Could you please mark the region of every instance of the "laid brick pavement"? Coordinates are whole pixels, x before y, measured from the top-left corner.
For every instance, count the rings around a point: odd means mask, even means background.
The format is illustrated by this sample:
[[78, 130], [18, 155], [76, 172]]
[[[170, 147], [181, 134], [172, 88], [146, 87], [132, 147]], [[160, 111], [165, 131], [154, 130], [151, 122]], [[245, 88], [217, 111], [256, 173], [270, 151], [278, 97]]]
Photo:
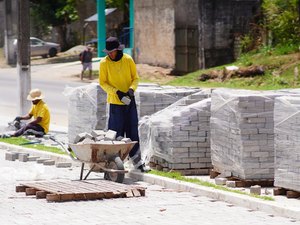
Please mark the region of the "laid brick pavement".
[[[74, 166], [71, 168], [57, 168], [54, 166], [44, 166], [35, 162], [29, 162], [9, 161], [5, 160], [5, 150], [0, 150], [0, 177], [1, 181], [0, 192], [0, 224], [7, 225], [51, 225], [55, 224], [74, 225], [83, 225], [134, 224], [149, 224], [153, 225], [160, 224], [214, 224], [231, 225], [235, 223], [240, 225], [245, 224], [282, 225], [300, 224], [300, 221], [296, 221], [291, 219], [269, 215], [265, 213], [251, 210], [187, 192], [180, 192], [171, 189], [167, 189], [157, 185], [152, 185], [142, 182], [136, 182], [136, 184], [147, 187], [146, 196], [137, 198], [130, 198], [108, 199], [92, 201], [75, 201], [60, 203], [50, 203], [43, 199], [37, 199], [31, 196], [27, 196], [23, 193], [15, 193], [15, 186], [19, 184], [23, 181], [50, 179], [78, 179], [80, 167]], [[102, 178], [102, 174], [93, 173], [91, 178]], [[134, 183], [132, 179], [127, 178], [126, 183]]]

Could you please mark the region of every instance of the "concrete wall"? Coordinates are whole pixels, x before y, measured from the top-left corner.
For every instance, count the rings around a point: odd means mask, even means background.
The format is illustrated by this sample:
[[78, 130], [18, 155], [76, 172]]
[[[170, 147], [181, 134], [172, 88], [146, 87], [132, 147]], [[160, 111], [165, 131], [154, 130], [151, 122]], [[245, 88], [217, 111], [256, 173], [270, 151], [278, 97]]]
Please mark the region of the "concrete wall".
[[185, 1], [180, 0], [176, 0], [175, 9], [175, 17], [176, 28], [179, 27], [179, 28], [183, 27], [192, 26], [198, 26], [199, 10], [199, 0], [183, 0]]
[[146, 63], [154, 65], [174, 67], [175, 63], [175, 54], [174, 50], [175, 46], [175, 37], [174, 35], [175, 23], [174, 0], [134, 0], [135, 25], [135, 33], [134, 31], [135, 36], [134, 57], [137, 63]]
[[260, 0], [244, 0], [240, 1], [236, 0], [211, 0], [209, 1], [205, 0], [201, 6], [202, 7], [201, 11], [206, 13], [205, 14], [202, 21], [203, 25], [203, 43], [205, 51], [205, 66], [206, 68], [231, 62], [234, 60], [233, 45], [234, 47], [234, 38], [249, 31], [249, 23], [253, 20], [254, 16], [258, 13]]
[[197, 70], [199, 67], [199, 57], [198, 50], [200, 42], [199, 39], [199, 33], [202, 28], [198, 27], [200, 14], [199, 13], [199, 0], [190, 0], [184, 1], [180, 0], [176, 0], [175, 9], [175, 69], [176, 73], [180, 74]]
[[234, 44], [235, 38], [245, 33], [249, 30], [249, 24], [253, 19], [259, 10], [260, 0], [166, 0], [162, 1], [158, 0], [135, 0], [135, 59], [139, 63], [145, 63], [174, 68], [179, 71], [193, 71], [198, 69], [211, 67], [228, 63], [234, 61]]

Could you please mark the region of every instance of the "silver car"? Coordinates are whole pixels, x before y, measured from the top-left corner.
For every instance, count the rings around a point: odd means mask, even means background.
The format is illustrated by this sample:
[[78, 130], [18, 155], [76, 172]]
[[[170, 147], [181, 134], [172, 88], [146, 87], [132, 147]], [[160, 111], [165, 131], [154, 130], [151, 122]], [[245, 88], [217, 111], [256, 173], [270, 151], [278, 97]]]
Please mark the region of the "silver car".
[[[49, 57], [53, 57], [57, 55], [61, 50], [61, 48], [59, 44], [50, 42], [46, 42], [40, 39], [34, 37], [30, 37], [31, 56], [41, 56], [44, 58], [46, 58], [49, 54]], [[17, 38], [16, 40], [15, 38], [14, 43], [15, 49], [17, 45]]]

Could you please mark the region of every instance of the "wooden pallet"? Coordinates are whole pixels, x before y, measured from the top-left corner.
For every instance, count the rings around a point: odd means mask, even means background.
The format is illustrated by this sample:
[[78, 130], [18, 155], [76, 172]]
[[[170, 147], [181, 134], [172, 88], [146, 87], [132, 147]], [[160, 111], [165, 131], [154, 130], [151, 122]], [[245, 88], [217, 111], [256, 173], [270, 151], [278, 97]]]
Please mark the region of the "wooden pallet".
[[282, 187], [277, 187], [273, 189], [273, 193], [275, 196], [278, 195], [286, 195], [287, 198], [299, 198], [300, 196], [300, 192], [291, 190], [290, 189], [280, 188]]
[[213, 179], [217, 177], [219, 174], [220, 176], [220, 173], [213, 169], [212, 168], [209, 172], [210, 178]]
[[[226, 177], [226, 179], [231, 181], [235, 181], [236, 188], [237, 187], [250, 187], [255, 185], [259, 185], [262, 187], [273, 187], [274, 185], [274, 179], [243, 179], [236, 177]], [[222, 173], [220, 173], [214, 169], [213, 168], [210, 172], [210, 178], [213, 179], [220, 175]]]
[[183, 176], [200, 175], [206, 175], [210, 174], [211, 168], [206, 168], [188, 169], [172, 169], [168, 167], [164, 167], [161, 165], [157, 164], [153, 162], [150, 162], [150, 166], [151, 168], [155, 168], [156, 170], [163, 171], [167, 172], [172, 171], [181, 173]]
[[117, 183], [111, 181], [103, 180], [78, 180], [72, 181], [66, 180], [68, 181], [42, 181], [26, 183], [21, 184], [16, 187], [16, 192], [24, 192], [28, 195], [36, 195], [36, 199], [46, 198], [47, 201], [52, 202], [58, 202], [80, 200], [93, 200], [107, 198], [111, 198], [136, 197], [145, 196], [145, 188], [136, 186]]
[[273, 187], [274, 185], [274, 180], [272, 179], [256, 179], [250, 180], [246, 179], [242, 179], [234, 177], [229, 177], [228, 180], [235, 181], [235, 186], [238, 187], [250, 187], [256, 185], [258, 185], [262, 187]]
[[210, 172], [211, 168], [200, 168], [198, 169], [181, 169], [171, 170], [174, 171], [181, 173], [184, 176], [201, 175], [208, 175]]

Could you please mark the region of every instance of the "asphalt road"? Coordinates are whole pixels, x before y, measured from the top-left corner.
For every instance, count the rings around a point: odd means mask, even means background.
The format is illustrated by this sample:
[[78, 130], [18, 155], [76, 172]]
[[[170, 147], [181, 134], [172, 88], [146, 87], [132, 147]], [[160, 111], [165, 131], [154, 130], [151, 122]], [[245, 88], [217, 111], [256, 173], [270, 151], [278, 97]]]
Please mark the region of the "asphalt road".
[[[81, 70], [81, 64], [77, 62], [73, 62], [69, 63], [50, 64], [42, 65], [37, 65], [31, 66], [31, 88], [38, 88], [42, 90], [45, 96], [45, 101], [49, 106], [51, 113], [51, 124], [58, 126], [67, 126], [68, 122], [68, 97], [63, 94], [66, 87], [76, 87], [88, 84], [91, 81], [87, 80], [80, 81], [78, 75]], [[7, 117], [13, 119], [17, 114], [18, 92], [18, 88], [17, 84], [18, 76], [16, 68], [2, 68], [0, 71], [0, 117]], [[94, 67], [95, 69], [98, 63], [96, 61]]]

